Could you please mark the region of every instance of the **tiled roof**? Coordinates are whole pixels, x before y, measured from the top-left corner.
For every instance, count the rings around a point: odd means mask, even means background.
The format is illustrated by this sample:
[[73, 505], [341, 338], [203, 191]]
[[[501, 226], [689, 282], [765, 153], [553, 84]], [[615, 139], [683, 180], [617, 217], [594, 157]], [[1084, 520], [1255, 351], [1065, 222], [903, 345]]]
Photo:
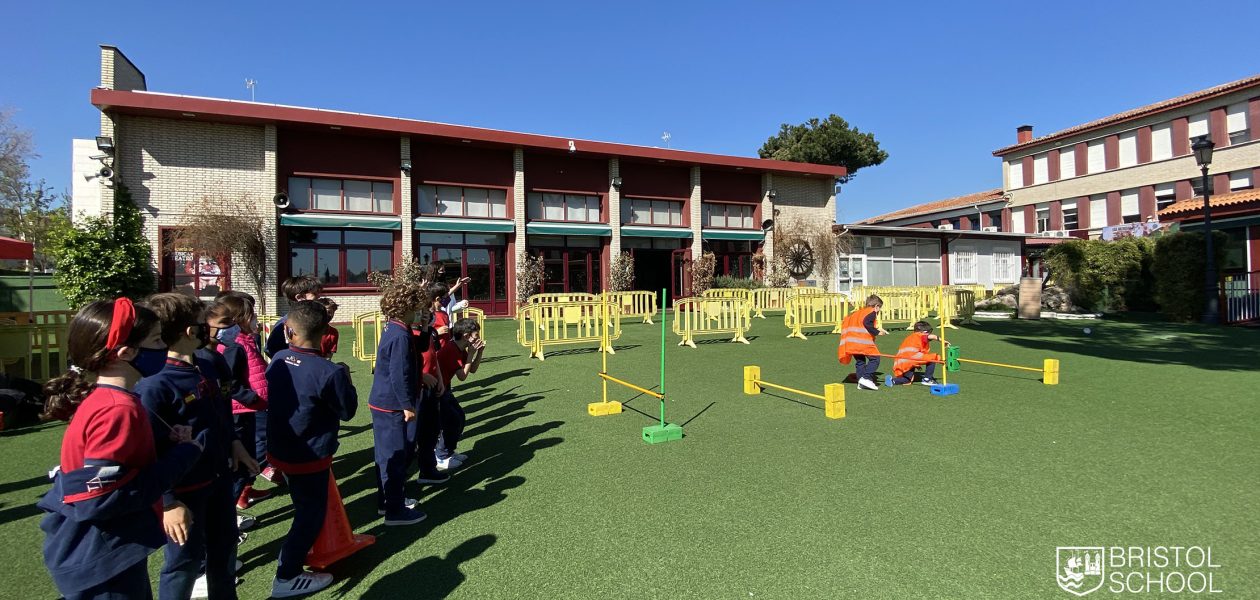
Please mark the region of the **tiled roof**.
[[1016, 149], [1040, 144], [1058, 138], [1166, 110], [1251, 86], [1260, 84], [1260, 75], [1253, 76], [1163, 101], [1158, 102], [1065, 129], [1021, 143], [1001, 148], [992, 152], [996, 156], [1000, 156]]
[[[1209, 201], [1212, 208], [1230, 206], [1260, 201], [1260, 189], [1249, 189], [1225, 194], [1211, 196]], [[1202, 210], [1203, 204], [1203, 197], [1199, 196], [1178, 201], [1159, 211], [1158, 216], [1170, 216]]]
[[872, 224], [921, 215], [925, 215], [946, 210], [978, 204], [994, 202], [1002, 199], [1004, 191], [999, 188], [976, 193], [920, 204], [863, 220], [857, 224]]

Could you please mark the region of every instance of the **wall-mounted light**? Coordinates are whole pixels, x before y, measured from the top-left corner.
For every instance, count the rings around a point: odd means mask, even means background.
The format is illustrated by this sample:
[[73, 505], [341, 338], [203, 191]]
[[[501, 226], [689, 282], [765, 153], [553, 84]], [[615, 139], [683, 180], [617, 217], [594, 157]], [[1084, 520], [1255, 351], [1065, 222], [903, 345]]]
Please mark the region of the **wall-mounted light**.
[[97, 149], [110, 155], [114, 152], [115, 148], [114, 142], [111, 136], [96, 136]]
[[775, 189], [771, 188], [767, 191], [767, 197], [773, 200], [777, 197], [777, 192]]
[[614, 177], [611, 182], [612, 186], [617, 189], [620, 190], [622, 186], [622, 177]]
[[410, 175], [412, 170], [412, 161], [409, 159], [402, 159], [400, 167], [402, 171], [408, 175]]

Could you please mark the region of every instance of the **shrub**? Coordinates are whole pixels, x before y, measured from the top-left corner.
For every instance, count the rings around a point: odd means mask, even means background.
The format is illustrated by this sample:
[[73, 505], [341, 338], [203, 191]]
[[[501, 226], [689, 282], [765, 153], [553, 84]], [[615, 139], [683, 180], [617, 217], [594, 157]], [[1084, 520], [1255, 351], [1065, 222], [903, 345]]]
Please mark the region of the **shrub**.
[[713, 287], [714, 276], [714, 272], [716, 261], [715, 255], [711, 252], [705, 252], [698, 258], [692, 261], [692, 294], [699, 297], [705, 291]]
[[526, 305], [530, 296], [539, 293], [544, 276], [544, 264], [542, 258], [525, 253], [518, 263], [516, 275], [517, 279], [517, 300], [519, 305]]
[[771, 262], [765, 279], [766, 287], [784, 288], [788, 287], [792, 280], [790, 272], [785, 259], [782, 255], [776, 255]]
[[114, 213], [112, 217], [89, 217], [52, 240], [50, 253], [56, 260], [55, 283], [73, 311], [95, 299], [110, 299], [122, 296], [138, 299], [155, 292], [156, 286], [152, 265], [152, 247], [143, 234], [143, 217], [123, 185], [118, 183], [114, 201]]
[[[1154, 274], [1154, 296], [1161, 312], [1170, 319], [1182, 321], [1197, 320], [1204, 310], [1204, 281], [1206, 265], [1205, 239], [1202, 232], [1179, 232], [1162, 236], [1156, 241], [1152, 266]], [[1226, 236], [1220, 232], [1214, 232], [1214, 247], [1217, 265], [1223, 264]]]
[[614, 292], [629, 291], [633, 289], [635, 280], [634, 273], [634, 260], [633, 255], [627, 252], [623, 252], [611, 261], [609, 269], [609, 289]]
[[763, 287], [763, 284], [755, 279], [729, 276], [719, 276], [714, 279], [713, 288], [732, 289], [755, 289]]
[[1068, 289], [1075, 304], [1093, 310], [1104, 312], [1127, 310], [1130, 298], [1149, 287], [1149, 265], [1145, 276], [1143, 272], [1144, 265], [1148, 265], [1153, 246], [1148, 238], [1126, 238], [1114, 241], [1090, 240], [1070, 240], [1053, 246], [1045, 251], [1044, 258], [1054, 280]]

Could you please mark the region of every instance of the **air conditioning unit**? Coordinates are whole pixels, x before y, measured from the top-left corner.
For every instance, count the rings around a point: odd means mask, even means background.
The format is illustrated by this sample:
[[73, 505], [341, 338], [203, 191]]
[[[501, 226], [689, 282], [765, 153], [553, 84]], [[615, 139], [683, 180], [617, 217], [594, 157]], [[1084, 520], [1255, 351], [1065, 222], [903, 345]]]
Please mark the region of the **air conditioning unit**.
[[937, 226], [937, 229], [942, 230], [953, 230], [954, 228], [952, 224], [947, 223], [945, 224], [941, 224]]
[[982, 228], [983, 233], [984, 232], [998, 232], [999, 228], [996, 226], [986, 226]]
[[1052, 237], [1063, 238], [1069, 237], [1068, 231], [1064, 230], [1056, 230], [1052, 232]]

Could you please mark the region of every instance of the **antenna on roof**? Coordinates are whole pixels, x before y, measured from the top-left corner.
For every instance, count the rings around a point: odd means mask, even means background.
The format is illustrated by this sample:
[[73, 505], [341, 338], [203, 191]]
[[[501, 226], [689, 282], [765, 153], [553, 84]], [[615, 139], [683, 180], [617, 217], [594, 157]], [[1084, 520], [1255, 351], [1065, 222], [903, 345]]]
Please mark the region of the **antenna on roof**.
[[245, 78], [245, 87], [250, 90], [251, 99], [252, 103], [255, 99], [255, 88], [257, 81], [251, 78]]
[[672, 136], [669, 131], [664, 131], [661, 136], [661, 138], [665, 143], [667, 150], [670, 146], [669, 143], [672, 138]]

